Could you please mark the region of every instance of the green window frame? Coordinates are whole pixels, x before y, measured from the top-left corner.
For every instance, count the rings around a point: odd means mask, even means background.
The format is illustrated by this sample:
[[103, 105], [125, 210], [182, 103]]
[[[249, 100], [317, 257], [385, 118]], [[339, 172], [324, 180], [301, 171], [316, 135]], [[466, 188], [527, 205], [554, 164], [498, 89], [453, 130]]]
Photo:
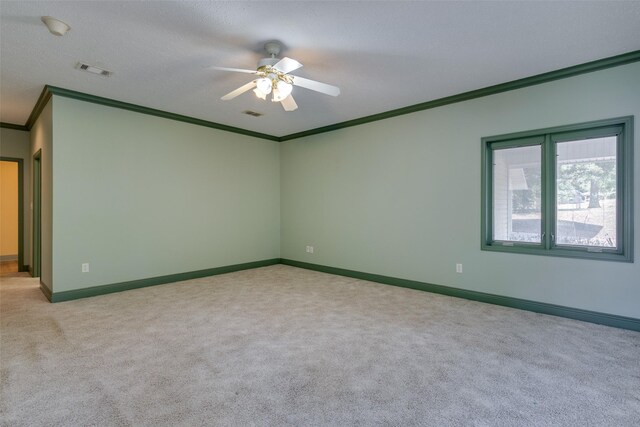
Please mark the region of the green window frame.
[[[491, 251], [626, 262], [633, 262], [633, 116], [623, 117], [487, 137], [482, 137], [481, 217], [481, 249]], [[603, 246], [584, 244], [556, 243], [558, 224], [563, 221], [560, 216], [561, 192], [557, 191], [557, 175], [558, 167], [561, 163], [558, 152], [558, 145], [574, 141], [580, 143], [590, 139], [615, 137], [615, 202], [610, 203], [615, 206], [615, 246]], [[539, 202], [533, 203], [538, 205], [540, 232], [528, 241], [519, 241], [514, 238], [496, 239], [494, 231], [494, 219], [500, 222], [505, 210], [500, 206], [494, 218], [494, 166], [500, 175], [500, 165], [496, 166], [496, 151], [527, 147], [541, 147], [528, 152], [540, 153], [540, 167]], [[504, 196], [497, 196], [500, 204]]]

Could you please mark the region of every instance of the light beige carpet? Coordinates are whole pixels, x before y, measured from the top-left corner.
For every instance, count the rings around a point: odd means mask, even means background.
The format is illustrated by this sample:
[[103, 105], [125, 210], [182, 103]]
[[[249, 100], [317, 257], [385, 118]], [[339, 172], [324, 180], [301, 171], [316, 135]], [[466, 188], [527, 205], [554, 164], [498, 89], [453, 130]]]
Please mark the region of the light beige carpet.
[[217, 276], [57, 304], [48, 303], [37, 287], [37, 280], [24, 277], [2, 278], [1, 292], [1, 419], [5, 426], [165, 426], [323, 425], [530, 426], [640, 426], [640, 333], [639, 333], [278, 265]]

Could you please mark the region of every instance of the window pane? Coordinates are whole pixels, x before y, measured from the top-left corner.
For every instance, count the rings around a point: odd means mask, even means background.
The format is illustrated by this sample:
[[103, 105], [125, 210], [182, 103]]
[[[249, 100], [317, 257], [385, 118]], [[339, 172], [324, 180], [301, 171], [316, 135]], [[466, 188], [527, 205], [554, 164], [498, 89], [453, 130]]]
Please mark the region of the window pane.
[[493, 233], [492, 240], [537, 243], [541, 243], [541, 145], [499, 149], [493, 150], [492, 203]]
[[617, 232], [617, 206], [616, 202], [617, 192], [616, 150], [617, 136], [557, 143], [556, 206], [556, 244], [615, 248]]

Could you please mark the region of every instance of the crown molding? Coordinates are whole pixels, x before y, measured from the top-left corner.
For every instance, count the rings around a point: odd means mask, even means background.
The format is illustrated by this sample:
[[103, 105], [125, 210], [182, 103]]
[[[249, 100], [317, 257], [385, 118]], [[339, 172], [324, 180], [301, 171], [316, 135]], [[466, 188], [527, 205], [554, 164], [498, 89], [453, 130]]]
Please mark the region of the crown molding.
[[24, 125], [20, 125], [11, 123], [4, 122], [0, 122], [0, 128], [4, 128], [9, 129], [22, 131], [26, 131], [30, 130]]
[[585, 63], [545, 73], [483, 88], [409, 106], [352, 120], [287, 135], [279, 138], [280, 142], [350, 127], [403, 115], [460, 102], [536, 85], [583, 74], [640, 61], [640, 50]]
[[44, 108], [49, 101], [52, 95], [50, 91], [48, 90], [48, 86], [45, 86], [42, 91], [26, 123], [25, 122], [25, 127], [29, 130], [31, 130], [41, 113]]
[[30, 130], [52, 95], [55, 95], [155, 116], [244, 135], [273, 141], [282, 142], [359, 125], [456, 103], [545, 83], [640, 61], [640, 49], [628, 53], [589, 62], [508, 82], [400, 108], [343, 122], [286, 135], [279, 137], [178, 114], [75, 91], [68, 89], [46, 85], [41, 94], [24, 126], [5, 123], [1, 123], [0, 127], [22, 130]]
[[44, 90], [51, 94], [97, 104], [131, 111], [163, 118], [221, 130], [273, 141], [279, 141], [279, 137], [235, 127], [187, 116], [124, 102], [108, 98], [101, 97], [71, 90], [47, 85]]

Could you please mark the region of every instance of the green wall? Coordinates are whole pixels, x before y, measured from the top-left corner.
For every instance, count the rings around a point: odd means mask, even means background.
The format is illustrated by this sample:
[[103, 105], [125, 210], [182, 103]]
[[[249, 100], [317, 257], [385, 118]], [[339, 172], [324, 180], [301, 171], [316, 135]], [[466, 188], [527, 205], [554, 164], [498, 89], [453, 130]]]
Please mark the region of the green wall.
[[[52, 244], [54, 231], [52, 219], [53, 209], [53, 106], [51, 99], [45, 106], [30, 131], [31, 149], [31, 157], [40, 150], [41, 154], [41, 180], [42, 184], [41, 193], [41, 261], [40, 280], [43, 285], [52, 291], [53, 281], [53, 265], [54, 259], [59, 255], [54, 253]], [[30, 257], [33, 259], [33, 252]]]
[[[640, 117], [640, 63], [635, 63], [281, 143], [54, 95], [30, 133], [33, 147], [43, 146], [43, 214], [50, 225], [43, 224], [43, 279], [55, 293], [275, 258], [281, 258], [630, 317], [640, 318], [640, 263], [621, 263], [480, 251], [480, 138], [488, 136], [630, 115]], [[634, 222], [639, 225], [640, 181], [636, 172]], [[90, 263], [90, 273], [81, 273], [81, 263]], [[455, 263], [463, 263], [464, 274], [455, 273]], [[313, 255], [305, 252], [307, 244], [315, 247]], [[636, 148], [634, 163], [638, 167], [640, 152]], [[637, 230], [634, 235], [635, 248], [639, 246]], [[635, 141], [640, 140], [636, 126]]]
[[[279, 257], [280, 210], [279, 189], [279, 148], [278, 143], [58, 96], [54, 95], [53, 152], [54, 171], [53, 238], [53, 291], [58, 292], [275, 258]], [[81, 263], [90, 263], [89, 273], [81, 273]]]
[[[281, 257], [288, 259], [501, 295], [631, 317], [640, 318], [640, 262], [620, 263], [480, 251], [480, 219], [481, 137], [631, 115], [640, 118], [640, 62], [401, 116], [385, 120], [281, 143]], [[635, 173], [635, 230], [640, 227], [640, 173]], [[464, 274], [455, 273], [455, 263], [463, 263]], [[635, 149], [635, 169], [640, 163], [640, 149]], [[307, 245], [314, 245], [314, 254], [304, 252]], [[636, 249], [640, 246], [637, 231], [634, 240]], [[636, 121], [635, 142], [640, 140]]]

